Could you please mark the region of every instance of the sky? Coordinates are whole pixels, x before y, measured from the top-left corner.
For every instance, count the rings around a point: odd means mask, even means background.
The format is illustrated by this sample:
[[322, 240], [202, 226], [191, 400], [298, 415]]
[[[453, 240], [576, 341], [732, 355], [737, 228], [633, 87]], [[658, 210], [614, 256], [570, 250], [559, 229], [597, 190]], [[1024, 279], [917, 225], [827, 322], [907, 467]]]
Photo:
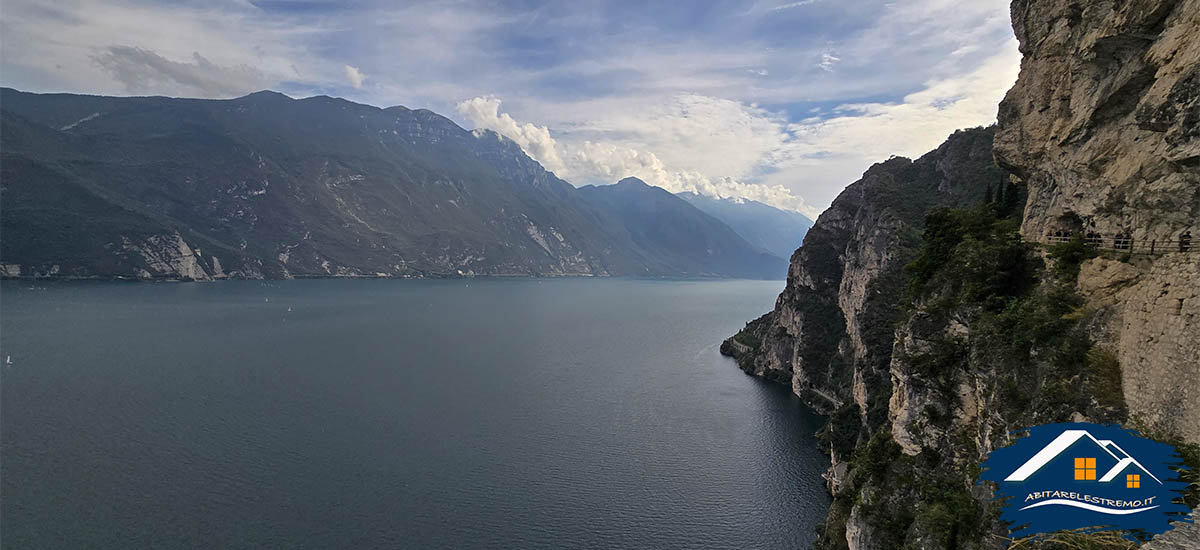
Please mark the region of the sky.
[[435, 110], [467, 128], [490, 128], [512, 139], [549, 170], [576, 185], [607, 184], [632, 175], [669, 190], [757, 200], [814, 217], [872, 164], [896, 155], [915, 158], [939, 145], [953, 130], [994, 123], [999, 101], [1015, 80], [1020, 62], [1005, 0], [775, 0], [752, 2], [569, 1], [494, 1], [386, 2], [372, 0], [154, 1], [5, 0], [0, 10], [0, 84], [26, 91], [229, 98], [268, 88], [297, 98], [323, 94], [384, 107], [394, 105]]

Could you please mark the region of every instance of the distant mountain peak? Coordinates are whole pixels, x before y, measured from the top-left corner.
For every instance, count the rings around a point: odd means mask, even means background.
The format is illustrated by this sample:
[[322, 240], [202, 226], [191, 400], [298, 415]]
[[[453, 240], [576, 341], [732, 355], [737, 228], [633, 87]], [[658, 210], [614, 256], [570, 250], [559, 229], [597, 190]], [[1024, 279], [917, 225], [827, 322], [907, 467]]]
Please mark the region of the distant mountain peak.
[[644, 181], [636, 177], [631, 176], [622, 179], [618, 181], [616, 185], [623, 186], [633, 186], [652, 187]]
[[292, 100], [293, 98], [283, 93], [271, 90], [261, 90], [246, 95], [237, 99], [248, 99], [252, 98], [259, 99], [281, 99]]
[[588, 185], [578, 189], [582, 196], [600, 211], [608, 213], [618, 221], [606, 224], [628, 234], [632, 241], [653, 251], [657, 259], [686, 264], [685, 272], [692, 275], [720, 275], [759, 278], [782, 278], [785, 274], [786, 259], [771, 254], [747, 241], [724, 222], [660, 187], [651, 185], [635, 177], [627, 177], [612, 185]]
[[813, 225], [813, 221], [798, 212], [782, 209], [750, 199], [729, 197], [721, 198], [690, 192], [680, 192], [677, 196], [703, 211], [726, 223], [748, 242], [782, 258], [790, 258], [795, 249], [799, 247], [808, 229]]

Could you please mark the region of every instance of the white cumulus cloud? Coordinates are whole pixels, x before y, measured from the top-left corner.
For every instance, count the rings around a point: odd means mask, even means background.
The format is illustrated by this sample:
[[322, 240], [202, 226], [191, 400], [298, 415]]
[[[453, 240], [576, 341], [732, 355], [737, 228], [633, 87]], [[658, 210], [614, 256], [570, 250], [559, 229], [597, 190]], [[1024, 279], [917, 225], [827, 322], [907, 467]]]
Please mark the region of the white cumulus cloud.
[[[627, 131], [633, 126], [677, 137], [684, 145], [712, 150], [714, 154], [704, 162], [692, 162], [687, 169], [669, 164], [654, 152], [618, 143], [586, 140], [566, 142], [553, 139], [547, 127], [518, 122], [510, 114], [500, 112], [501, 101], [493, 97], [478, 97], [460, 102], [457, 107], [459, 113], [480, 128], [490, 129], [516, 142], [529, 155], [558, 176], [576, 184], [609, 184], [631, 175], [672, 192], [691, 192], [721, 198], [738, 198], [755, 200], [815, 217], [819, 212], [782, 184], [769, 185], [740, 181], [733, 175], [744, 171], [760, 159], [747, 157], [737, 146], [766, 140], [777, 141], [778, 125], [772, 132], [766, 118], [745, 113], [735, 102], [692, 96], [681, 96], [655, 114], [616, 122], [616, 126]], [[724, 120], [719, 132], [713, 122]]]
[[500, 99], [482, 96], [459, 103], [458, 112], [478, 127], [491, 129], [513, 140], [548, 169], [577, 185], [611, 183], [630, 175], [673, 192], [690, 191], [723, 198], [747, 198], [814, 216], [847, 184], [859, 178], [866, 168], [895, 154], [914, 158], [938, 146], [954, 130], [994, 123], [998, 102], [1016, 78], [1020, 57], [1013, 39], [998, 53], [962, 74], [930, 80], [923, 87], [892, 103], [853, 103], [840, 105], [821, 115], [796, 121], [753, 104], [695, 94], [650, 98], [636, 103], [578, 102], [562, 105], [563, 115], [542, 105], [540, 110], [556, 120], [574, 119], [551, 134], [549, 127], [520, 122], [500, 110]]
[[999, 102], [1016, 78], [1021, 59], [1013, 39], [1000, 53], [989, 58], [981, 65], [962, 75], [930, 81], [921, 89], [906, 96], [899, 102], [850, 104], [837, 107], [832, 117], [803, 120], [787, 125], [788, 143], [778, 151], [776, 170], [763, 178], [767, 182], [788, 183], [803, 181], [807, 189], [835, 190], [856, 179], [871, 164], [895, 155], [914, 158], [937, 147], [953, 130], [994, 123]]
[[344, 72], [347, 79], [355, 89], [360, 89], [367, 78], [365, 74], [358, 68], [350, 65], [344, 65]]
[[803, 197], [793, 194], [787, 187], [778, 184], [770, 185], [743, 182], [728, 176], [714, 177], [692, 170], [671, 170], [654, 154], [609, 143], [595, 143], [586, 141], [579, 145], [570, 147], [573, 152], [568, 158], [576, 173], [594, 181], [614, 182], [624, 177], [632, 176], [675, 193], [690, 192], [720, 198], [749, 199], [782, 208], [800, 212], [814, 219], [820, 212], [806, 203]]
[[[656, 2], [614, 9], [605, 2], [547, 4], [534, 10], [507, 3], [467, 0], [453, 4], [353, 2], [318, 10], [277, 10], [241, 0], [194, 2], [4, 0], [4, 23], [0, 38], [0, 84], [30, 91], [229, 97], [271, 87], [295, 97], [329, 93], [380, 106], [400, 104], [442, 112], [511, 137], [549, 169], [575, 184], [610, 183], [630, 173], [673, 190], [699, 189], [726, 196], [742, 196], [814, 213], [800, 201], [822, 208], [869, 166], [894, 154], [916, 156], [936, 146], [954, 129], [993, 122], [997, 102], [1012, 81], [1019, 63], [1009, 19], [1009, 0], [864, 0], [855, 3], [812, 0], [758, 0], [741, 5], [714, 5], [709, 15], [680, 26]], [[529, 41], [513, 37], [534, 38], [549, 55], [528, 55]]]
[[548, 128], [536, 126], [530, 123], [520, 124], [508, 114], [499, 112], [501, 100], [494, 97], [477, 97], [458, 103], [457, 108], [458, 113], [472, 121], [477, 127], [490, 129], [516, 142], [524, 151], [550, 171], [563, 178], [569, 178], [569, 170], [559, 156], [556, 142], [550, 135]]

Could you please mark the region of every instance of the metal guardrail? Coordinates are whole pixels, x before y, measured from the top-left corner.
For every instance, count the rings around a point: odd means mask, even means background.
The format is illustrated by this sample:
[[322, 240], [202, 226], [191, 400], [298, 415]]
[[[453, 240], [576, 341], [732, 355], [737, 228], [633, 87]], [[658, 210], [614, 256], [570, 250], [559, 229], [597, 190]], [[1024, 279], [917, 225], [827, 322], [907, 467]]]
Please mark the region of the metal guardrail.
[[[1083, 237], [1084, 243], [1097, 250], [1119, 252], [1131, 254], [1161, 254], [1182, 252], [1189, 253], [1200, 252], [1200, 245], [1194, 244], [1190, 234], [1185, 234], [1178, 239], [1173, 240], [1141, 239], [1134, 239], [1127, 234], [1105, 237], [1095, 233], [1089, 233]], [[1071, 242], [1075, 237], [1071, 235], [1055, 234], [1046, 236], [1042, 242], [1046, 244], [1057, 244]]]

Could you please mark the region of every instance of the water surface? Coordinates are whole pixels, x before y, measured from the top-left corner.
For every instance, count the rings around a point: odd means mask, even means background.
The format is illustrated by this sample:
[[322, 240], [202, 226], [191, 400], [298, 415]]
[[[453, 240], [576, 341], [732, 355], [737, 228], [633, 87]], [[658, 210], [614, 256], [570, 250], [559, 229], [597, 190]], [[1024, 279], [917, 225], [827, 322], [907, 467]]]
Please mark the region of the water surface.
[[0, 367], [0, 514], [5, 548], [792, 548], [808, 546], [828, 503], [820, 476], [828, 463], [812, 438], [819, 421], [784, 389], [746, 376], [716, 350], [720, 340], [771, 307], [783, 282], [595, 280], [348, 280], [244, 281], [201, 284], [59, 283], [4, 281], [0, 298], [0, 356], [11, 356], [12, 365]]

